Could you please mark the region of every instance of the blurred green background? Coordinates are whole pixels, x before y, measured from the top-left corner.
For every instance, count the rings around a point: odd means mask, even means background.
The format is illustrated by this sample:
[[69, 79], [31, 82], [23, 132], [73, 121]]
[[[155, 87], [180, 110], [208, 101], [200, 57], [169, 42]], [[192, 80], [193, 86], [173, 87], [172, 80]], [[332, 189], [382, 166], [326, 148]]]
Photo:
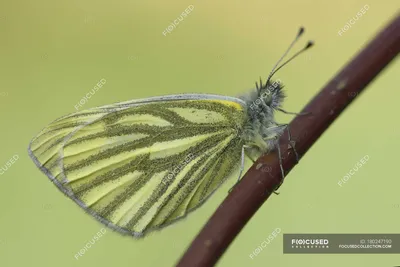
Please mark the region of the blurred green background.
[[[302, 24], [307, 32], [295, 49], [300, 49], [308, 39], [313, 39], [317, 45], [276, 74], [286, 86], [288, 97], [283, 107], [290, 111], [299, 111], [338, 70], [399, 11], [399, 2], [394, 0], [280, 1], [93, 1], [16, 0], [0, 2], [0, 152], [0, 168], [15, 154], [20, 158], [0, 178], [0, 267], [19, 266], [173, 266], [219, 204], [226, 196], [236, 177], [231, 179], [201, 208], [184, 220], [141, 240], [125, 237], [109, 230], [78, 260], [74, 257], [103, 226], [89, 216], [57, 190], [32, 162], [27, 153], [28, 143], [41, 129], [56, 118], [75, 111], [74, 105], [102, 79], [108, 81], [82, 108], [87, 108], [144, 97], [189, 92], [211, 93], [235, 96], [252, 87], [259, 76], [266, 77]], [[318, 141], [288, 176], [278, 196], [272, 196], [246, 226], [221, 259], [217, 266], [314, 266], [335, 267], [340, 266], [367, 267], [400, 265], [400, 255], [312, 255], [282, 254], [282, 233], [399, 233], [400, 206], [398, 164], [400, 145], [398, 100], [400, 96], [400, 65], [397, 59], [384, 71]], [[277, 228], [281, 228], [281, 234], [252, 260], [249, 255]], [[337, 183], [366, 154], [370, 160], [341, 187]], [[195, 8], [173, 31], [165, 36], [161, 33], [191, 4]], [[348, 30], [340, 36], [337, 32], [366, 5], [370, 6], [367, 12]], [[277, 119], [282, 122], [290, 121], [290, 116], [279, 114]]]

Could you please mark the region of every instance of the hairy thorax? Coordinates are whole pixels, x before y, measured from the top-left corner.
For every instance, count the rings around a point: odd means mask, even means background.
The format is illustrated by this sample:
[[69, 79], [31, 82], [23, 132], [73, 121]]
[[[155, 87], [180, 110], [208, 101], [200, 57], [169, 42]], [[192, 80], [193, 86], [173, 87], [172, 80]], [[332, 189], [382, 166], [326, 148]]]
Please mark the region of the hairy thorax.
[[275, 148], [278, 139], [285, 127], [281, 127], [275, 120], [274, 115], [275, 112], [281, 105], [285, 96], [282, 90], [283, 87], [279, 80], [272, 82], [272, 81], [248, 92], [239, 97], [246, 102], [248, 118], [243, 130], [242, 138], [244, 139], [246, 146], [246, 151], [251, 158], [256, 159], [261, 155], [269, 152]]

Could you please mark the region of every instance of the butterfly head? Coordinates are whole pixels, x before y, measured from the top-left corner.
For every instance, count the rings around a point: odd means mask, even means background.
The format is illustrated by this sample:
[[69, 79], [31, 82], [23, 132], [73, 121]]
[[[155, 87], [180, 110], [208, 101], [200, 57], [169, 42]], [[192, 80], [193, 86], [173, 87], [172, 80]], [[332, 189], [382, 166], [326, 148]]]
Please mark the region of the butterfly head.
[[[260, 86], [256, 84], [258, 95], [258, 99], [259, 99], [267, 106], [273, 109], [279, 108], [282, 104], [283, 101], [285, 97], [285, 95], [283, 91], [283, 86], [280, 79], [278, 79], [274, 81], [269, 81], [269, 82], [263, 85], [260, 81]], [[255, 100], [257, 101], [255, 102], [261, 102], [259, 101]]]
[[256, 89], [249, 92], [241, 97], [247, 104], [249, 114], [250, 113], [266, 113], [272, 116], [275, 109], [280, 108], [285, 97], [283, 90], [283, 86], [278, 78], [277, 80], [268, 82], [263, 84], [261, 80], [259, 84], [256, 83]]

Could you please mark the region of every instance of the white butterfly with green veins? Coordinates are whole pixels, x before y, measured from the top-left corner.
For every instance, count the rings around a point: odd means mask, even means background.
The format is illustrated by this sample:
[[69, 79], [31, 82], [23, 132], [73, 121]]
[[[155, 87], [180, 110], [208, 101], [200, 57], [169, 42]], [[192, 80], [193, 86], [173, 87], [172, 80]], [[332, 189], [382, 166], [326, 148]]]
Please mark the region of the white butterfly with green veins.
[[274, 119], [274, 111], [279, 109], [284, 97], [281, 84], [270, 81], [272, 71], [266, 83], [257, 85], [255, 90], [240, 98], [206, 94], [185, 94], [156, 97], [113, 104], [77, 112], [57, 119], [41, 131], [30, 143], [28, 151], [35, 164], [43, 171], [58, 188], [96, 219], [121, 233], [140, 237], [153, 230], [162, 228], [180, 219], [198, 207], [232, 174], [240, 167], [242, 173], [245, 154], [253, 159], [275, 148], [279, 137], [287, 126], [276, 123]]

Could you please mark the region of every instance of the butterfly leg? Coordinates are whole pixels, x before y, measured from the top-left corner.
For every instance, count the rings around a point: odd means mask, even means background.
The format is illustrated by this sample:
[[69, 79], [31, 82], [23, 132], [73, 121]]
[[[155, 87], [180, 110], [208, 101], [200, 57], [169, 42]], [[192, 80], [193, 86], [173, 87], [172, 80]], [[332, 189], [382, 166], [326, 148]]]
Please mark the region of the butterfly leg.
[[282, 126], [286, 128], [287, 129], [288, 137], [289, 144], [291, 148], [294, 152], [296, 157], [296, 161], [298, 164], [299, 160], [299, 155], [295, 147], [296, 142], [292, 139], [292, 136], [290, 130], [289, 124], [282, 124], [279, 126]]
[[[291, 147], [295, 154], [297, 163], [299, 162], [299, 156], [297, 151], [295, 147], [295, 142], [292, 138], [289, 125], [287, 124], [282, 124], [282, 126], [286, 127], [288, 134], [288, 140]], [[277, 147], [279, 159], [281, 169], [283, 180], [285, 176], [284, 173], [284, 169], [283, 169], [281, 153], [279, 143], [278, 143]], [[282, 185], [283, 181], [282, 179], [282, 181], [278, 186], [275, 191]], [[278, 192], [274, 192], [275, 194], [279, 194]]]
[[277, 108], [277, 110], [283, 113], [291, 115], [298, 115], [302, 116], [303, 115], [308, 115], [312, 113], [310, 112], [305, 112], [301, 113], [289, 112], [284, 110], [280, 108]]
[[[240, 179], [244, 169], [244, 162], [245, 152], [245, 148], [249, 147], [245, 145], [243, 147], [242, 145], [241, 160], [241, 164], [238, 178], [235, 184], [229, 189], [228, 193], [230, 193], [233, 189], [240, 181]], [[251, 160], [253, 160], [252, 158]]]
[[[246, 148], [250, 147], [245, 145], [243, 147], [242, 145], [241, 160], [241, 164], [238, 178], [236, 182], [228, 191], [228, 193], [230, 193], [236, 185], [240, 182], [241, 178], [244, 168], [244, 162], [245, 152], [245, 148]], [[278, 193], [277, 191], [282, 184], [284, 179], [285, 175], [282, 162], [281, 152], [279, 144], [278, 144], [277, 148], [278, 152], [279, 161], [282, 177], [283, 178], [282, 181], [275, 190], [274, 193], [274, 194], [279, 195], [279, 191]], [[248, 156], [253, 162], [253, 163], [255, 162], [252, 158]]]
[[295, 147], [296, 142], [293, 140], [291, 134], [289, 125], [287, 125], [287, 127], [288, 139], [290, 145], [295, 154], [296, 158], [296, 161], [298, 164], [299, 160], [299, 155]]
[[282, 176], [282, 180], [281, 182], [274, 191], [274, 194], [279, 195], [279, 191], [278, 193], [277, 191], [282, 184], [284, 179], [285, 179], [285, 175], [282, 162], [281, 152], [279, 143], [278, 141], [277, 148], [278, 154], [280, 167]]

